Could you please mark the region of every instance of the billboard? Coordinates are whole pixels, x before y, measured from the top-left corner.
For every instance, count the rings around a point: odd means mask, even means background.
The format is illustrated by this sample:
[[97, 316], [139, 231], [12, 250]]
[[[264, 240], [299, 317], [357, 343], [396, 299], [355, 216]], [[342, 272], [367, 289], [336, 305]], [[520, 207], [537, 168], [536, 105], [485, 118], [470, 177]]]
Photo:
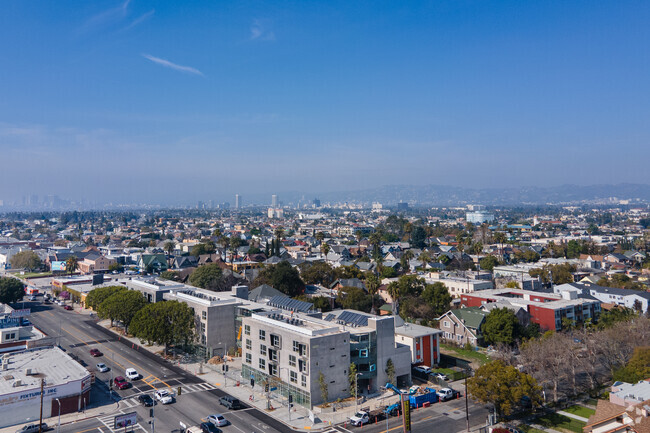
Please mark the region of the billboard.
[[54, 261], [52, 262], [51, 263], [51, 271], [65, 271], [66, 269], [66, 262], [64, 261]]
[[30, 309], [19, 309], [11, 311], [10, 316], [12, 318], [17, 318], [26, 317], [30, 316]]
[[126, 428], [126, 427], [135, 425], [137, 422], [137, 412], [132, 412], [126, 414], [115, 416], [114, 421], [114, 429]]

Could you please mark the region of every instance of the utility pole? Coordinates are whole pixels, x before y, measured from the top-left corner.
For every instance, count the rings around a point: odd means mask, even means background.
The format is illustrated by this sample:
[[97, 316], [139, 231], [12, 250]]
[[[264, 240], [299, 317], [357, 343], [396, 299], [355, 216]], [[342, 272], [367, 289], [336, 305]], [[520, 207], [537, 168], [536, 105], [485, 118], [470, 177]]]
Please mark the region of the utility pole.
[[60, 433], [60, 425], [61, 407], [61, 403], [59, 398], [54, 399], [57, 401], [58, 405], [58, 420], [57, 429], [57, 433]]
[[153, 402], [154, 402], [151, 409], [151, 432], [154, 433], [155, 433], [155, 419], [154, 415], [155, 399], [155, 393], [151, 393], [153, 394]]
[[466, 414], [467, 432], [469, 433], [470, 431], [470, 424], [468, 408], [468, 404], [467, 385], [467, 377], [469, 374], [469, 369], [466, 369], [465, 372], [464, 387], [465, 385], [465, 402]]
[[44, 379], [41, 379], [40, 400], [40, 406], [39, 427], [39, 433], [42, 433], [43, 410], [43, 406], [44, 386]]

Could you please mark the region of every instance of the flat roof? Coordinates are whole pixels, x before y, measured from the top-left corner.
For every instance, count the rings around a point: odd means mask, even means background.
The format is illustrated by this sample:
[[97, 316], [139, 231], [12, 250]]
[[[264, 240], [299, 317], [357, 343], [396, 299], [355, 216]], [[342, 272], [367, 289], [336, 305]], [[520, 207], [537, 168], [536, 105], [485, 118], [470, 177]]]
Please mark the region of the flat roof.
[[[41, 379], [45, 380], [46, 386], [50, 387], [64, 384], [69, 382], [82, 380], [90, 375], [89, 371], [74, 360], [59, 347], [48, 347], [16, 352], [5, 353], [2, 357], [2, 363], [7, 365], [6, 369], [0, 369], [0, 395], [13, 393], [35, 388], [40, 388]], [[19, 380], [21, 384], [20, 386], [13, 386]], [[31, 369], [31, 374], [26, 373]]]
[[406, 323], [403, 325], [395, 328], [395, 335], [405, 336], [413, 338], [425, 336], [429, 335], [442, 334], [441, 330], [420, 325], [408, 323]]

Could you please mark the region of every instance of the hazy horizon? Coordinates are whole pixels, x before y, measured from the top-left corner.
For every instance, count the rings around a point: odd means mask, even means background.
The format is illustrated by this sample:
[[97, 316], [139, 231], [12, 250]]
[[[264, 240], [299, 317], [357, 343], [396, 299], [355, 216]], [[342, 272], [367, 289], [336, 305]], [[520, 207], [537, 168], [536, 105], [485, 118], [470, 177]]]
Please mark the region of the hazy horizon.
[[450, 185], [469, 188], [574, 185], [647, 184], [650, 129], [650, 57], [647, 48], [650, 37], [650, 3], [637, 1], [571, 2], [552, 1], [541, 4], [514, 1], [364, 2], [196, 2], [180, 5], [176, 2], [144, 0], [78, 2], [7, 1], [0, 16], [0, 161], [0, 200], [18, 200], [25, 194], [54, 195], [75, 200], [83, 197], [101, 202], [181, 204], [243, 196], [305, 191], [307, 201], [325, 192], [367, 190], [383, 185]]

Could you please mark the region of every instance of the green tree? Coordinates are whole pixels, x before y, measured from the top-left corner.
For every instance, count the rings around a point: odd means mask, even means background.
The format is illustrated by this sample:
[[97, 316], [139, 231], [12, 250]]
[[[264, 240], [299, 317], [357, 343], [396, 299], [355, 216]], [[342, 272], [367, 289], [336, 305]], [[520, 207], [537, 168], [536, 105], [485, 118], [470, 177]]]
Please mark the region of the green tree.
[[486, 342], [492, 344], [502, 343], [511, 345], [520, 337], [520, 325], [517, 318], [511, 309], [505, 308], [496, 308], [489, 313], [486, 318], [482, 328], [482, 332]]
[[171, 254], [172, 254], [174, 250], [176, 245], [174, 241], [171, 240], [164, 243], [164, 250], [167, 254], [167, 256], [168, 266], [171, 267], [171, 263], [170, 262], [171, 258]]
[[319, 284], [328, 287], [335, 280], [335, 272], [331, 265], [325, 262], [315, 262], [311, 264], [306, 264], [301, 267], [300, 275], [304, 282], [308, 284]]
[[98, 315], [103, 318], [110, 318], [112, 327], [114, 320], [120, 321], [124, 326], [126, 332], [128, 332], [130, 323], [139, 310], [140, 310], [148, 303], [144, 297], [140, 292], [132, 290], [121, 290], [106, 298], [99, 306], [98, 311]]
[[187, 304], [176, 301], [167, 301], [148, 304], [137, 312], [130, 325], [130, 330], [132, 334], [141, 340], [150, 343], [164, 345], [166, 350], [170, 345], [187, 344], [193, 339], [195, 327], [193, 310]]
[[24, 294], [24, 284], [20, 281], [14, 278], [6, 277], [0, 277], [0, 303], [8, 304], [11, 303], [16, 302], [23, 298]]
[[480, 268], [491, 272], [494, 268], [494, 267], [499, 265], [499, 260], [495, 257], [491, 255], [482, 258], [479, 262]]
[[253, 282], [253, 286], [256, 287], [263, 284], [267, 284], [291, 297], [295, 297], [304, 293], [305, 285], [300, 276], [298, 270], [292, 267], [290, 263], [285, 260], [280, 262], [276, 265], [270, 265], [263, 268]]
[[351, 395], [355, 396], [355, 389], [356, 389], [356, 390], [358, 394], [358, 389], [355, 388], [359, 385], [358, 384], [358, 381], [356, 377], [357, 371], [358, 373], [357, 367], [355, 363], [351, 363], [349, 367], [348, 379], [349, 381], [349, 390]]
[[96, 311], [97, 311], [102, 302], [111, 296], [118, 292], [127, 290], [127, 288], [123, 286], [109, 286], [103, 287], [96, 288], [90, 291], [86, 297], [85, 302], [86, 307], [88, 307]]
[[415, 226], [411, 232], [411, 244], [417, 248], [421, 248], [425, 247], [425, 243], [427, 235], [425, 229], [421, 226]]
[[439, 317], [443, 314], [449, 311], [452, 298], [446, 286], [441, 282], [434, 282], [436, 283], [426, 285], [420, 297], [424, 301], [433, 308], [433, 313], [435, 317]]
[[71, 256], [67, 258], [66, 263], [66, 270], [71, 276], [78, 268], [78, 258], [75, 256]]
[[368, 295], [364, 290], [356, 287], [344, 287], [339, 290], [337, 301], [343, 308], [361, 311], [368, 313], [371, 311], [373, 304], [373, 299], [372, 295]]
[[318, 381], [320, 389], [321, 395], [321, 397], [324, 403], [328, 401], [328, 385], [322, 372], [323, 371], [319, 372]]
[[616, 381], [620, 381], [630, 383], [636, 383], [647, 378], [650, 378], [650, 346], [646, 346], [644, 347], [636, 347], [630, 360], [626, 365], [615, 372], [613, 379]]
[[581, 248], [580, 243], [576, 240], [570, 240], [567, 244], [567, 259], [572, 259], [577, 258], [580, 256], [581, 252]]
[[395, 384], [395, 367], [393, 362], [391, 358], [389, 358], [386, 363], [386, 367], [385, 371], [388, 377], [388, 382], [392, 384]]
[[202, 242], [192, 247], [190, 254], [196, 257], [206, 254], [211, 254], [215, 253], [216, 249], [215, 244], [210, 241], [206, 242]]
[[431, 261], [431, 256], [425, 251], [424, 251], [418, 256], [418, 260], [421, 262], [421, 266], [422, 270], [426, 270], [426, 264]]
[[167, 270], [168, 271], [164, 271], [160, 274], [160, 278], [173, 281], [180, 281], [180, 276], [179, 272]]
[[189, 283], [193, 286], [203, 288], [210, 289], [216, 286], [222, 277], [222, 270], [216, 262], [208, 265], [201, 266], [194, 270], [189, 277]]
[[115, 271], [121, 272], [123, 270], [124, 266], [117, 262], [115, 262], [110, 265], [109, 266], [108, 270], [112, 272]]
[[42, 268], [42, 264], [41, 260], [38, 255], [34, 252], [30, 250], [26, 250], [20, 252], [16, 254], [10, 259], [11, 265], [13, 269], [24, 269], [29, 271], [33, 271], [38, 270]]
[[533, 377], [518, 370], [514, 367], [505, 364], [502, 360], [491, 362], [480, 367], [476, 370], [475, 375], [467, 380], [468, 394], [475, 400], [483, 404], [492, 404], [498, 415], [509, 415], [516, 411], [521, 405], [523, 400], [529, 399], [534, 408], [541, 403], [541, 388]]
[[521, 289], [521, 288], [518, 282], [514, 281], [508, 281], [505, 286], [507, 288]]
[[319, 297], [315, 297], [311, 298], [313, 302], [314, 308], [319, 309], [323, 312], [327, 312], [332, 310], [330, 298], [323, 296], [317, 296]]

